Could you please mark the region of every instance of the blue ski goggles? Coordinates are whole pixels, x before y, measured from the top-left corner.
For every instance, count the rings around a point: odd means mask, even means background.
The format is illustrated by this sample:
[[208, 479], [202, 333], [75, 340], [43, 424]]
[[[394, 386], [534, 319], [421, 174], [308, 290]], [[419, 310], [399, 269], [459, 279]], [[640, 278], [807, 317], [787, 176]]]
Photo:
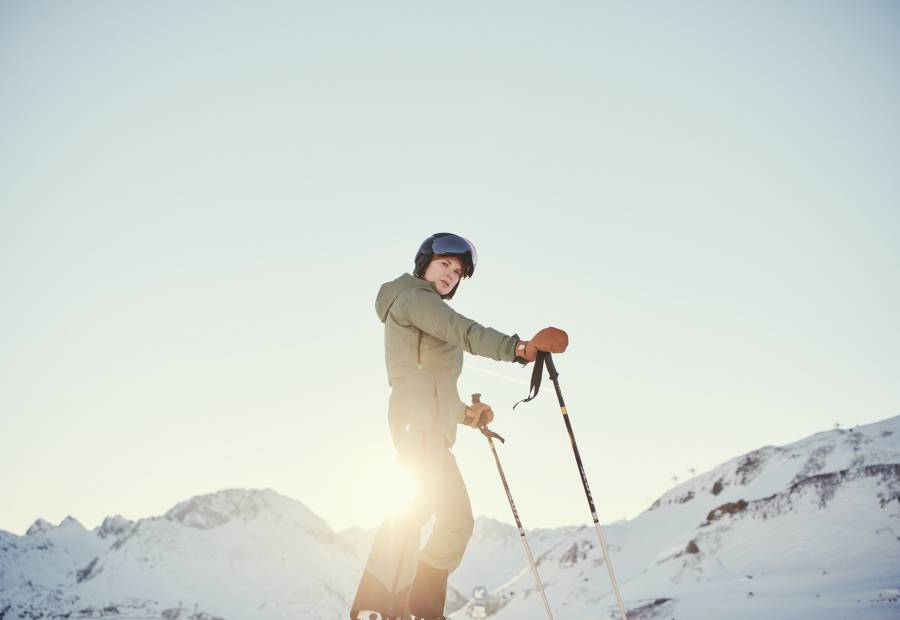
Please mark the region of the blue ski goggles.
[[471, 262], [469, 269], [469, 275], [474, 272], [475, 267], [477, 263], [477, 252], [473, 243], [462, 237], [451, 233], [439, 233], [428, 238], [421, 246], [419, 252], [423, 254], [444, 255], [468, 256]]

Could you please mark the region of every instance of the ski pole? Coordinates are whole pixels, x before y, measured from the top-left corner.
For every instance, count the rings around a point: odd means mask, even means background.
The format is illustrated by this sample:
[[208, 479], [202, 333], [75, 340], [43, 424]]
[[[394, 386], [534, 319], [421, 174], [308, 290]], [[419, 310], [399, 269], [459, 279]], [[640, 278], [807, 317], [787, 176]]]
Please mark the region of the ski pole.
[[[488, 429], [487, 424], [483, 424], [478, 428], [487, 438], [496, 464], [519, 532], [520, 538], [531, 567], [534, 576], [535, 582], [541, 594], [546, 611], [550, 620], [554, 619], [529, 545], [525, 536], [525, 532], [513, 500], [509, 486], [502, 467], [493, 440], [496, 437], [502, 444], [506, 441], [499, 435]], [[472, 404], [480, 403], [481, 394], [472, 394]]]
[[560, 407], [570, 440], [593, 521], [607, 566], [612, 587], [623, 620], [627, 619], [626, 613], [615, 575], [610, 554], [601, 528], [581, 458], [559, 384], [558, 377], [559, 373], [556, 369], [550, 353], [544, 352], [539, 352], [538, 356], [544, 356], [549, 376], [554, 385]]

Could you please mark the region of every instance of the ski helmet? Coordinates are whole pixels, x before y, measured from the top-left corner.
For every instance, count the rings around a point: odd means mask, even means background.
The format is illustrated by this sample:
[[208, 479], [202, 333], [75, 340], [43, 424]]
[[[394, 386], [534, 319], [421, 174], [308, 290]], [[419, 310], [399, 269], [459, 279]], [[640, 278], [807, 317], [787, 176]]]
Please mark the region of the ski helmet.
[[[453, 256], [460, 258], [464, 267], [463, 277], [467, 278], [473, 276], [477, 260], [477, 254], [474, 244], [461, 236], [446, 232], [434, 234], [424, 240], [420, 246], [415, 258], [415, 264], [414, 275], [420, 278], [424, 277], [425, 272], [434, 255]], [[456, 285], [449, 293], [441, 297], [448, 299], [452, 298], [459, 285], [458, 281]]]

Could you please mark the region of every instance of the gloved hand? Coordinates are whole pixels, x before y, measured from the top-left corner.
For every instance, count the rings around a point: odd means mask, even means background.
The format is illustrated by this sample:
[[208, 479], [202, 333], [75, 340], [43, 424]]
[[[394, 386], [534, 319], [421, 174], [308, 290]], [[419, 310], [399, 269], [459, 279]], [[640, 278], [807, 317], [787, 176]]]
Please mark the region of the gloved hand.
[[561, 353], [565, 351], [568, 345], [568, 336], [566, 332], [560, 329], [553, 327], [548, 327], [541, 330], [529, 341], [520, 341], [515, 348], [516, 356], [530, 362], [536, 359], [538, 350], [553, 353]]
[[481, 402], [474, 402], [473, 404], [466, 407], [466, 416], [463, 424], [476, 428], [488, 424], [494, 420], [494, 414], [489, 405]]

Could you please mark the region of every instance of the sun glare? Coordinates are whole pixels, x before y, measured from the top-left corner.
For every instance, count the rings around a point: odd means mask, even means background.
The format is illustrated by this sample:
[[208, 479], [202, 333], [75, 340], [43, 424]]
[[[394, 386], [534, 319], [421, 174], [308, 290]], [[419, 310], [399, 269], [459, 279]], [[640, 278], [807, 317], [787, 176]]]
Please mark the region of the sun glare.
[[385, 482], [382, 495], [384, 499], [384, 514], [398, 515], [407, 512], [412, 505], [416, 494], [417, 481], [411, 470], [403, 466], [396, 460], [391, 460], [386, 469]]
[[365, 507], [360, 516], [366, 515], [364, 519], [357, 519], [355, 524], [364, 527], [372, 527], [388, 516], [398, 516], [408, 511], [413, 505], [417, 487], [416, 478], [411, 470], [399, 463], [396, 454], [390, 455], [377, 455], [364, 463], [356, 463], [358, 470], [356, 475], [359, 485], [352, 505], [348, 510], [358, 512], [361, 507]]

